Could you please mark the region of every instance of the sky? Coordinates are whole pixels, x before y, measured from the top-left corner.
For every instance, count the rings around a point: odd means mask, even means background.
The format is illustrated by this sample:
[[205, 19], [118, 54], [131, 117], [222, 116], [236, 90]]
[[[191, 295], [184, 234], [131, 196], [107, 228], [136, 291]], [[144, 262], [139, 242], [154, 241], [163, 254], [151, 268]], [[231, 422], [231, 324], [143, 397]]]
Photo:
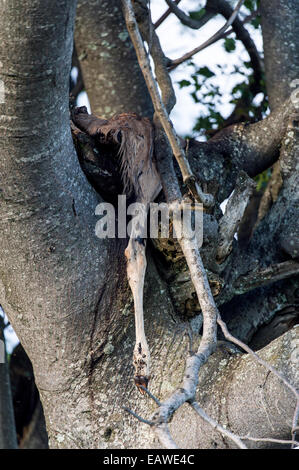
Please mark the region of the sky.
[[[230, 91], [234, 85], [244, 80], [242, 75], [231, 74], [235, 64], [240, 66], [243, 60], [249, 60], [248, 54], [241, 43], [237, 40], [237, 49], [232, 53], [227, 53], [223, 46], [223, 39], [194, 55], [192, 61], [199, 67], [208, 66], [216, 75], [213, 82], [220, 87], [222, 95], [222, 104], [217, 108], [225, 117], [229, 116], [233, 109], [233, 105], [229, 103], [231, 98]], [[225, 24], [226, 20], [219, 15], [210, 21], [200, 30], [193, 30], [182, 25], [178, 19], [172, 13], [161, 25], [157, 30], [163, 50], [166, 56], [172, 59], [180, 57], [185, 53], [193, 49], [206, 41]], [[180, 64], [171, 74], [172, 79], [177, 98], [177, 103], [171, 115], [175, 128], [180, 135], [191, 134], [196, 120], [200, 113], [205, 111], [205, 107], [200, 103], [195, 103], [190, 95], [190, 88], [179, 88], [178, 83], [181, 79], [186, 79], [192, 69], [185, 64]], [[205, 0], [182, 0], [178, 5], [184, 12], [195, 11], [204, 6]], [[163, 0], [151, 0], [151, 7], [153, 22], [155, 22], [168, 7]], [[250, 32], [254, 37], [258, 49], [262, 50], [262, 37], [253, 27], [249, 27]], [[226, 75], [220, 75], [217, 63], [226, 67]], [[236, 1], [232, 1], [230, 5], [235, 6]], [[245, 14], [249, 14], [248, 10], [244, 9]]]
[[[230, 54], [226, 52], [223, 46], [223, 41], [219, 41], [193, 57], [193, 62], [199, 67], [207, 66], [217, 75], [213, 79], [220, 88], [222, 95], [221, 102], [217, 108], [225, 118], [231, 113], [233, 106], [229, 103], [231, 90], [234, 85], [244, 80], [243, 76], [231, 73], [236, 65], [240, 65], [243, 60], [249, 60], [248, 54], [238, 40], [236, 50]], [[159, 36], [162, 47], [166, 56], [172, 59], [177, 58], [203, 43], [225, 24], [225, 20], [219, 16], [210, 21], [200, 30], [193, 30], [182, 25], [175, 15], [170, 15], [156, 31]], [[184, 88], [180, 89], [178, 84], [180, 80], [188, 78], [193, 69], [185, 64], [180, 64], [171, 74], [177, 102], [171, 114], [171, 118], [178, 134], [182, 136], [187, 135], [192, 135], [192, 129], [198, 116], [205, 111], [205, 107], [200, 103], [195, 103], [190, 95], [190, 88]], [[153, 23], [161, 16], [168, 7], [164, 0], [150, 0]], [[182, 0], [178, 6], [186, 13], [197, 10], [205, 5], [205, 0]], [[13, 348], [19, 341], [11, 326], [5, 329], [8, 354]], [[249, 30], [259, 50], [262, 51], [262, 39], [260, 33], [250, 26], [246, 26]], [[80, 96], [78, 102], [79, 106], [85, 105], [89, 107], [87, 95], [84, 91]], [[225, 75], [220, 75], [217, 63], [226, 67]], [[230, 1], [231, 5], [235, 5], [237, 1]], [[224, 211], [226, 200], [221, 207]], [[244, 15], [249, 13], [245, 8]], [[196, 137], [203, 140], [205, 137]], [[76, 71], [72, 70], [75, 77]]]

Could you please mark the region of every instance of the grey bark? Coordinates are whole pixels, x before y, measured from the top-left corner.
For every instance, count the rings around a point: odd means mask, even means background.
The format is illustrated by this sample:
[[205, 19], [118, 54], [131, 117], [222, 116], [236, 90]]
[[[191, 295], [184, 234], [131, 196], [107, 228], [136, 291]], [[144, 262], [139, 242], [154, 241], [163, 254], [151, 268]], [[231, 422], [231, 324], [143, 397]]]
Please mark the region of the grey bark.
[[[211, 417], [239, 436], [246, 436], [262, 438], [290, 439], [290, 430], [292, 426], [292, 417], [296, 404], [296, 400], [290, 390], [286, 389], [280, 380], [250, 357], [235, 352], [223, 344], [200, 371], [197, 401]], [[176, 414], [170, 426], [171, 430], [177, 428], [180, 421], [179, 441], [181, 448], [235, 448], [233, 442], [223, 436], [195, 414], [191, 407], [184, 405]], [[259, 352], [260, 356], [276, 368], [296, 386], [299, 380], [297, 364], [298, 360], [298, 340], [299, 328], [296, 327], [274, 341]], [[257, 443], [244, 440], [245, 444], [250, 448], [277, 448], [286, 446], [265, 442]], [[193, 433], [188, 432], [190, 428], [194, 429]]]
[[76, 18], [75, 39], [78, 56], [83, 74], [85, 87], [91, 103], [92, 111], [99, 116], [108, 118], [117, 113], [126, 112], [134, 112], [143, 116], [152, 117], [153, 109], [149, 95], [136, 58], [135, 52], [127, 31], [121, 8], [121, 2], [117, 0], [98, 0], [91, 2], [87, 0], [79, 0]]
[[[286, 2], [283, 0], [276, 0], [272, 1], [266, 0], [261, 0], [261, 19], [264, 47], [265, 59], [266, 84], [271, 110], [277, 108], [284, 100], [288, 98], [293, 90], [291, 86], [292, 81], [299, 78], [299, 44], [298, 29], [299, 5], [296, 0], [291, 0]], [[279, 60], [272, 60], [275, 56]]]

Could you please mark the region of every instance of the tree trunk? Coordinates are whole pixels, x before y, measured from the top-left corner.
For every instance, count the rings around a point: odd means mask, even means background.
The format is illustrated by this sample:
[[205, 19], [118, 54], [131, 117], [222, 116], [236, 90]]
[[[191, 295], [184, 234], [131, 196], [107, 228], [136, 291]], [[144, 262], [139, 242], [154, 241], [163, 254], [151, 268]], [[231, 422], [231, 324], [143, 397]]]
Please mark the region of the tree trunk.
[[76, 47], [84, 79], [86, 90], [91, 103], [92, 112], [107, 119], [117, 113], [128, 112], [134, 112], [143, 116], [152, 117], [153, 109], [149, 94], [137, 61], [135, 52], [127, 31], [125, 21], [122, 13], [121, 2], [117, 0], [98, 0], [91, 2], [87, 0], [79, 0], [77, 9], [75, 35]]
[[[291, 0], [287, 2], [280, 0], [275, 0], [270, 2], [266, 0], [261, 0], [261, 10], [262, 28], [265, 58], [264, 57], [267, 87], [271, 111], [288, 98], [293, 90], [292, 85], [292, 81], [298, 79], [299, 73], [299, 48], [298, 25], [299, 5], [296, 0]], [[273, 60], [276, 58], [280, 60]]]

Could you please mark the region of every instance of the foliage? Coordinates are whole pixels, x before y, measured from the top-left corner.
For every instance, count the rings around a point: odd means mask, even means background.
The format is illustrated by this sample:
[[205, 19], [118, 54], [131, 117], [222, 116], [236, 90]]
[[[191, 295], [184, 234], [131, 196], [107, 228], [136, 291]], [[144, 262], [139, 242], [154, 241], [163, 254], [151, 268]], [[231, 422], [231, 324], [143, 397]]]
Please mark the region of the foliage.
[[[222, 41], [225, 52], [229, 54], [227, 64], [216, 64], [213, 68], [205, 66], [203, 67], [197, 67], [192, 60], [188, 62], [187, 71], [191, 71], [189, 76], [183, 79], [178, 82], [180, 88], [189, 88], [191, 96], [195, 103], [199, 103], [205, 106], [205, 110], [200, 112], [193, 129], [193, 136], [205, 135], [208, 139], [216, 130], [225, 126], [227, 118], [222, 111], [223, 106], [223, 91], [219, 85], [227, 77], [233, 77], [240, 78], [239, 82], [231, 87], [229, 103], [232, 105], [232, 114], [235, 114], [234, 118], [234, 122], [245, 121], [253, 122], [262, 119], [266, 115], [268, 108], [268, 102], [264, 77], [260, 82], [257, 87], [254, 84], [254, 72], [250, 61], [245, 60], [240, 55], [237, 45], [238, 41], [233, 33], [232, 35], [223, 39]], [[241, 18], [244, 18], [258, 9], [259, 5], [259, 0], [246, 0], [241, 11]], [[197, 11], [189, 11], [190, 18], [199, 19], [205, 14], [205, 9], [202, 8]], [[258, 15], [248, 23], [260, 32], [260, 17]], [[254, 92], [258, 87], [259, 93]], [[257, 93], [259, 96], [256, 100]], [[233, 79], [232, 82], [237, 81]]]

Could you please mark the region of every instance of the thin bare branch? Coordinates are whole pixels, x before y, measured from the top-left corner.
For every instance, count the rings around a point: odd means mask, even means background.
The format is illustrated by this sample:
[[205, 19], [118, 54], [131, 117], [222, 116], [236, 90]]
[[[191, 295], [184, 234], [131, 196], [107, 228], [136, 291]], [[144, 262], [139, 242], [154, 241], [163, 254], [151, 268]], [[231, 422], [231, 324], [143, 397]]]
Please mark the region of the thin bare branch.
[[237, 279], [233, 286], [235, 293], [239, 295], [247, 292], [257, 287], [265, 285], [269, 283], [288, 278], [299, 273], [299, 263], [293, 260], [289, 260], [284, 262], [275, 264], [268, 267], [251, 272], [248, 274]]
[[[169, 7], [165, 12], [154, 24], [154, 28], [157, 29], [168, 17], [172, 12], [172, 11]], [[181, 0], [175, 0], [175, 4], [179, 4]]]
[[265, 361], [257, 354], [247, 345], [240, 340], [236, 338], [229, 332], [225, 323], [221, 318], [219, 313], [217, 320], [218, 325], [220, 326], [223, 333], [226, 339], [237, 345], [245, 351], [250, 355], [258, 362], [273, 373], [275, 375], [292, 391], [295, 396], [298, 401], [299, 399], [299, 393], [293, 385], [291, 385], [289, 381], [279, 372], [275, 368]]
[[199, 405], [196, 401], [194, 401], [190, 403], [190, 404], [199, 416], [207, 422], [215, 429], [225, 436], [232, 440], [239, 448], [243, 449], [247, 449], [246, 445], [242, 442], [241, 438], [223, 427], [216, 421], [205, 413], [205, 412]]
[[245, 440], [247, 440], [255, 442], [267, 442], [283, 444], [287, 445], [288, 444], [297, 445], [299, 444], [297, 441], [293, 440], [287, 440], [271, 438], [266, 438], [268, 437], [262, 438], [258, 438], [247, 436], [240, 436], [240, 439]]
[[162, 49], [159, 38], [154, 29], [151, 18], [150, 11], [148, 11], [148, 15], [141, 17], [139, 24], [140, 31], [144, 40], [148, 43], [149, 49], [154, 63], [155, 73], [161, 91], [162, 101], [169, 115], [176, 102], [176, 98], [171, 79], [166, 66], [169, 60], [165, 55]]
[[[236, 38], [242, 42], [250, 58], [251, 64], [254, 71], [255, 87], [260, 89], [260, 81], [262, 77], [263, 69], [261, 58], [256, 46], [250, 34], [244, 26], [247, 22], [252, 20], [252, 15], [248, 15], [242, 22], [237, 16], [232, 24], [231, 31], [235, 32]], [[215, 9], [219, 13], [228, 21], [233, 13], [233, 9], [227, 1], [223, 0], [212, 0], [211, 9]], [[254, 14], [257, 15], [259, 11], [258, 9]]]
[[177, 445], [173, 439], [168, 428], [167, 423], [160, 423], [159, 425], [155, 426], [155, 433], [159, 440], [162, 445], [167, 449], [178, 449]]
[[216, 347], [216, 325], [215, 321], [217, 314], [217, 310], [200, 257], [199, 251], [194, 242], [190, 245], [182, 242], [181, 246], [185, 255], [197, 293], [203, 314], [203, 335], [198, 349], [196, 354], [190, 354], [187, 359], [182, 386], [175, 391], [171, 396], [160, 405], [156, 413], [153, 415], [152, 420], [158, 424], [154, 424], [154, 429], [158, 437], [168, 430], [167, 423], [176, 410], [186, 402], [194, 399], [198, 382], [199, 369], [205, 364], [209, 357], [214, 351]]
[[223, 427], [216, 421], [205, 413], [205, 411], [200, 407], [198, 403], [194, 401], [190, 403], [194, 410], [207, 422], [215, 429], [225, 436], [226, 436], [232, 440], [241, 448], [248, 448], [241, 441], [246, 440], [256, 442], [268, 442], [282, 444], [287, 445], [289, 444], [294, 445], [298, 445], [298, 441], [292, 440], [278, 439], [265, 437], [261, 438], [252, 437], [248, 435], [244, 436], [240, 436], [235, 434]]
[[140, 388], [159, 406], [161, 406], [161, 402], [145, 387], [141, 385]]
[[233, 336], [228, 330], [226, 325], [221, 318], [219, 313], [218, 315], [217, 322], [221, 329], [226, 339], [237, 345], [245, 351], [250, 355], [258, 362], [271, 372], [283, 382], [286, 386], [286, 387], [290, 389], [294, 395], [296, 399], [296, 406], [293, 417], [292, 424], [292, 439], [295, 440], [295, 435], [296, 431], [295, 430], [297, 426], [299, 415], [299, 393], [296, 389], [283, 375], [267, 362], [265, 361], [248, 346], [244, 343], [238, 339]]
[[150, 421], [143, 418], [127, 407], [124, 406], [123, 408], [124, 410], [125, 411], [133, 416], [141, 422], [150, 425], [148, 426], [153, 426], [154, 424], [154, 423]]
[[222, 27], [212, 36], [206, 41], [202, 44], [189, 52], [185, 54], [181, 57], [172, 61], [169, 69], [172, 70], [179, 65], [189, 59], [194, 55], [202, 50], [206, 48], [218, 40], [227, 30], [235, 20], [239, 11], [239, 10], [244, 2], [244, 0], [239, 0], [239, 1], [234, 10], [230, 18], [226, 22], [223, 27]]

